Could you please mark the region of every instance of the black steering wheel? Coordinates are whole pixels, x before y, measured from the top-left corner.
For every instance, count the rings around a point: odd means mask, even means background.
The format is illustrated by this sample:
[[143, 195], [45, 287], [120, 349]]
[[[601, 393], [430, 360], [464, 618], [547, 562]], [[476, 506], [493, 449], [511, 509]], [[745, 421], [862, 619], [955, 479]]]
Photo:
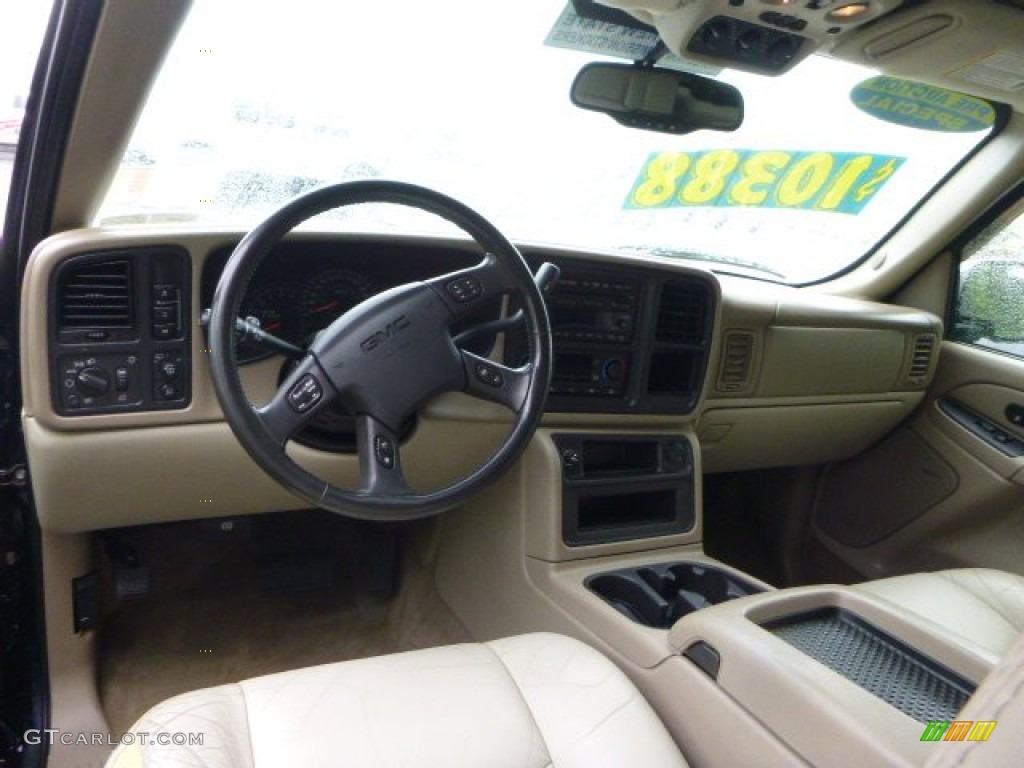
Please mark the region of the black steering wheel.
[[[542, 416], [551, 374], [551, 332], [544, 302], [533, 275], [517, 249], [487, 220], [459, 202], [427, 188], [391, 181], [372, 180], [344, 183], [315, 190], [288, 203], [251, 231], [233, 251], [215, 291], [209, 321], [212, 378], [224, 415], [240, 443], [257, 464], [284, 487], [317, 507], [351, 517], [390, 521], [415, 519], [432, 515], [459, 504], [497, 479], [524, 451]], [[242, 296], [258, 265], [286, 234], [311, 217], [336, 208], [361, 203], [393, 203], [417, 208], [443, 217], [470, 235], [487, 255], [476, 266], [382, 292], [348, 311], [317, 336], [268, 403], [255, 407], [244, 393], [235, 358], [234, 340]], [[402, 465], [399, 431], [403, 422], [433, 396], [456, 390], [506, 406], [515, 414], [511, 428], [500, 448], [473, 472], [446, 487], [427, 493], [417, 493], [408, 486]], [[356, 419], [361, 488], [349, 491], [308, 472], [286, 454], [286, 444], [320, 409], [337, 399]], [[457, 347], [451, 328], [480, 308], [481, 303], [502, 294], [515, 295], [522, 309], [528, 343], [528, 362], [515, 369]]]

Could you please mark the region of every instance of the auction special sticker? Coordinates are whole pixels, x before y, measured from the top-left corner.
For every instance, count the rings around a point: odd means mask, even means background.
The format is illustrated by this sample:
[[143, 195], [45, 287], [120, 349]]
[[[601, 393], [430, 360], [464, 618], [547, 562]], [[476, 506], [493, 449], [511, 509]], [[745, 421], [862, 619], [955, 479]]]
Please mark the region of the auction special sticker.
[[960, 133], [988, 130], [994, 124], [996, 115], [993, 107], [984, 100], [939, 87], [888, 76], [877, 76], [860, 83], [851, 90], [850, 98], [856, 107], [877, 119], [896, 124], [930, 131]]

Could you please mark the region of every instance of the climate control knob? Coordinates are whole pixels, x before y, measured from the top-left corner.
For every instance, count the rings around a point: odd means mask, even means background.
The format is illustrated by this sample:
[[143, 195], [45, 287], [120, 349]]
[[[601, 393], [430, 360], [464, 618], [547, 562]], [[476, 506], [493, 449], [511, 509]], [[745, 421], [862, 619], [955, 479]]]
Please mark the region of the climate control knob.
[[625, 362], [619, 358], [611, 358], [604, 362], [602, 373], [605, 380], [612, 382], [619, 382], [623, 380], [626, 370]]
[[109, 373], [101, 367], [86, 367], [80, 371], [76, 378], [76, 388], [83, 394], [89, 396], [98, 396], [104, 394], [109, 390], [111, 381]]

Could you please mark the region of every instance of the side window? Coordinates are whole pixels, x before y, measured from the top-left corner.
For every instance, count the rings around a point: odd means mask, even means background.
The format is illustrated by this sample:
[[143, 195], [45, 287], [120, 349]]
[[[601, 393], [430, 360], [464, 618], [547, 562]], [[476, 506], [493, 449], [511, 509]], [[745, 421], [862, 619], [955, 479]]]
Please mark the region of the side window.
[[962, 256], [953, 322], [949, 335], [951, 339], [984, 347], [1024, 358], [1024, 200], [1020, 200], [1003, 213], [965, 247]]

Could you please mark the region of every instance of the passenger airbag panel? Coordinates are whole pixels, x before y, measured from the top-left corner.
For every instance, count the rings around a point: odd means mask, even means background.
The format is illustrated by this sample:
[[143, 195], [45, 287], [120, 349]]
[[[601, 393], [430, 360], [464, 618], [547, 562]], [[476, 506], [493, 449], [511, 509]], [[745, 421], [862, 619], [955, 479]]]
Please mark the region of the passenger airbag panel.
[[902, 331], [873, 329], [770, 327], [765, 334], [765, 351], [758, 397], [860, 394], [880, 394], [895, 389], [903, 363], [906, 337]]

